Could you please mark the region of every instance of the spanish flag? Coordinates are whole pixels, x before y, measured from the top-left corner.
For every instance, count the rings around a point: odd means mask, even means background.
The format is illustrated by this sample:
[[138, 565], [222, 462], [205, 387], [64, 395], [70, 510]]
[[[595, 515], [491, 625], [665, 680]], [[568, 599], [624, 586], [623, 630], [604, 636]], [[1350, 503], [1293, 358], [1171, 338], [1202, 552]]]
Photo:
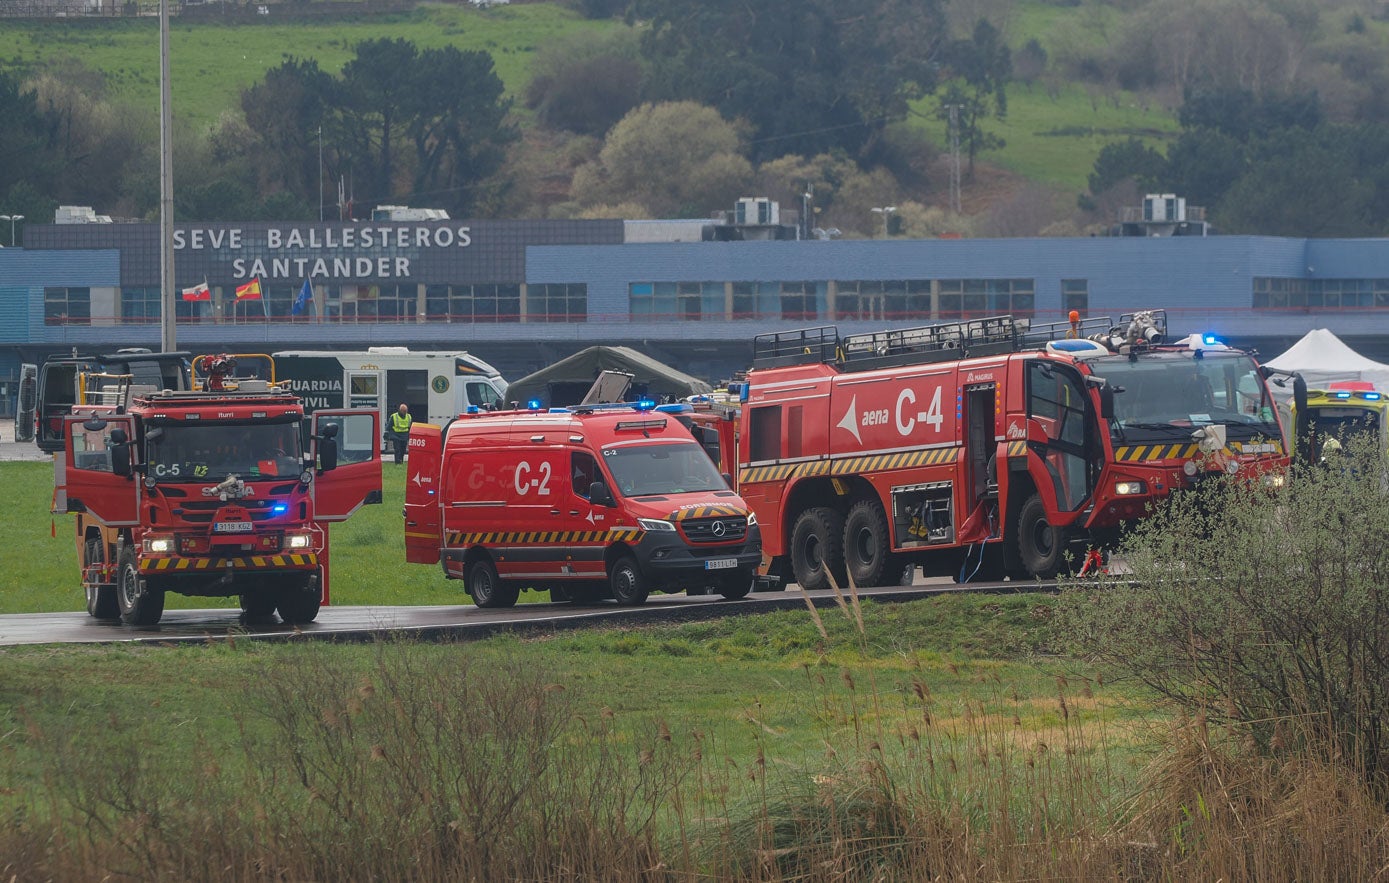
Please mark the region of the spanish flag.
[[251, 281], [243, 285], [237, 286], [235, 290], [235, 296], [237, 301], [251, 300], [259, 300], [262, 296], [262, 292], [258, 276]]

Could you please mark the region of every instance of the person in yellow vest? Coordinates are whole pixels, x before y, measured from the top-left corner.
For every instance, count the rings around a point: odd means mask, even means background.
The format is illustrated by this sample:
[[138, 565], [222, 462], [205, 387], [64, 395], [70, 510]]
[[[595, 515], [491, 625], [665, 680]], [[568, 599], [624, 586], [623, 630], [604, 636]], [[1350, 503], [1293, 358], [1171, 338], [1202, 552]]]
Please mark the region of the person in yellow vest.
[[394, 454], [394, 462], [398, 464], [402, 463], [406, 452], [412, 417], [406, 404], [401, 402], [397, 411], [390, 416], [388, 431], [393, 444]]

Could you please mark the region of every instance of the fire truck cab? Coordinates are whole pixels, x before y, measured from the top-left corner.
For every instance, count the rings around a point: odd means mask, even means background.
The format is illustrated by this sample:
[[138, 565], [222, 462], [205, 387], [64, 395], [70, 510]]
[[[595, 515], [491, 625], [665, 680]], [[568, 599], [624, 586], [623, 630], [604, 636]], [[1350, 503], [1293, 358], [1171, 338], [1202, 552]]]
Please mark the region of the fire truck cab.
[[444, 427], [416, 423], [411, 428], [404, 514], [407, 562], [442, 565], [446, 578], [464, 580], [464, 587], [479, 607], [507, 607], [515, 604], [522, 589], [549, 591], [552, 600], [590, 601], [609, 596], [626, 605], [642, 605], [650, 592], [713, 589], [732, 600], [750, 592], [762, 554], [757, 520], [675, 414], [645, 402], [543, 410], [539, 408], [459, 416]]
[[1004, 316], [842, 337], [831, 327], [757, 336], [739, 444], [739, 490], [760, 521], [766, 553], [777, 570], [809, 589], [848, 579], [860, 587], [896, 583], [906, 564], [958, 579], [1049, 578], [1081, 555], [1067, 554], [1071, 546], [1111, 542], [1122, 524], [1145, 515], [1151, 504], [1215, 471], [1263, 476], [1287, 466], [1283, 435], [1260, 368], [1249, 354], [1198, 336], [1167, 345], [1164, 312], [1148, 311], [1122, 317], [1040, 325]]
[[345, 520], [363, 504], [381, 502], [381, 477], [375, 412], [341, 410], [315, 412], [305, 434], [302, 402], [269, 379], [227, 380], [236, 357], [222, 355], [193, 359], [194, 389], [142, 391], [118, 377], [107, 404], [75, 407], [62, 421], [63, 448], [55, 456], [54, 512], [72, 513], [89, 615], [147, 627], [161, 620], [166, 592], [209, 597], [238, 596], [247, 617], [264, 618], [277, 611], [284, 622], [295, 624], [315, 620], [329, 589], [328, 522]]

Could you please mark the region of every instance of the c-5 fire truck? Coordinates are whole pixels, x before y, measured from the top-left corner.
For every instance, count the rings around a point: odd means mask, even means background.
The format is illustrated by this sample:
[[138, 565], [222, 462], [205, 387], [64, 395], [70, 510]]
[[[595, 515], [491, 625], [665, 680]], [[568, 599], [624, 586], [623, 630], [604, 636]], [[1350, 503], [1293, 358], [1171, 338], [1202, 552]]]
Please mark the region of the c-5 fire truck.
[[1166, 313], [1156, 310], [1107, 319], [1038, 325], [1004, 316], [842, 337], [831, 326], [756, 337], [739, 442], [739, 491], [758, 518], [773, 567], [807, 588], [825, 587], [829, 576], [864, 587], [898, 582], [905, 565], [920, 564], [927, 575], [954, 575], [957, 579], [1048, 578], [1082, 555], [1067, 555], [1072, 544], [1112, 542], [1123, 523], [1143, 517], [1151, 504], [1217, 470], [1277, 483], [1288, 463], [1284, 436], [1260, 369], [1252, 355], [1198, 335], [1166, 345]]
[[299, 398], [275, 384], [271, 363], [267, 379], [230, 379], [238, 357], [221, 355], [194, 358], [192, 389], [134, 389], [129, 375], [102, 375], [102, 404], [74, 407], [62, 426], [63, 448], [56, 454], [54, 511], [76, 514], [75, 535], [89, 615], [148, 626], [161, 620], [166, 591], [196, 596], [238, 596], [247, 617], [263, 618], [277, 611], [287, 624], [314, 620], [329, 591], [329, 522], [345, 520], [363, 504], [381, 502], [381, 480], [375, 411], [319, 410], [307, 421], [311, 431], [304, 437], [305, 412]]

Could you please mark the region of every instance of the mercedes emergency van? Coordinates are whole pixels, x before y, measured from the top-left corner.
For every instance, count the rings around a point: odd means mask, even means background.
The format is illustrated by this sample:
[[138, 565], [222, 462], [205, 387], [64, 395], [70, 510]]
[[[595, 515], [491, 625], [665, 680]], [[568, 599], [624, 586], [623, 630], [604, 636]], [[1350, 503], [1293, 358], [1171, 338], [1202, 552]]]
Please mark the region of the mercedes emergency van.
[[552, 600], [590, 601], [609, 597], [624, 605], [642, 605], [650, 592], [715, 591], [732, 600], [750, 592], [762, 554], [757, 520], [677, 416], [644, 403], [635, 405], [464, 414], [444, 426], [417, 423], [411, 428], [404, 513], [407, 562], [441, 565], [446, 578], [463, 580], [465, 590], [479, 607], [513, 606], [522, 590], [548, 591]]

